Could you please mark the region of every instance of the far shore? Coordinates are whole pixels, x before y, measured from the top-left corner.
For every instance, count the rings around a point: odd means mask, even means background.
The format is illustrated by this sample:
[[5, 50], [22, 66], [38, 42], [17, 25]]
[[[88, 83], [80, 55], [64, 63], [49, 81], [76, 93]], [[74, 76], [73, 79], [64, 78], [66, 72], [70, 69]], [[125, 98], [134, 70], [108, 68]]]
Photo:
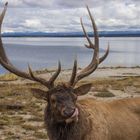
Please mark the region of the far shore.
[[[60, 37], [64, 38], [65, 37], [85, 37], [84, 33], [82, 32], [52, 32], [54, 33], [50, 32], [6, 32], [1, 35], [4, 37], [58, 37], [56, 38]], [[124, 31], [109, 31], [105, 30], [107, 31], [99, 31], [99, 37], [140, 37], [140, 31], [133, 30], [133, 31], [126, 30]], [[91, 32], [88, 32], [89, 37], [93, 37], [95, 35]]]

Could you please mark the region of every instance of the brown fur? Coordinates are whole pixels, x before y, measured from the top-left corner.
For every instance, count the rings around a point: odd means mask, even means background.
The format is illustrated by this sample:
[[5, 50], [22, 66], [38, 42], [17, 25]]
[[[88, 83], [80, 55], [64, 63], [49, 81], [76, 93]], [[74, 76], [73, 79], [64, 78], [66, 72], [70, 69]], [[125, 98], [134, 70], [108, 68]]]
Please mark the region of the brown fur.
[[79, 119], [78, 123], [74, 122], [70, 124], [60, 123], [55, 122], [55, 121], [48, 110], [48, 106], [45, 112], [45, 121], [48, 132], [48, 134], [50, 138], [50, 140], [140, 140], [140, 98], [124, 99], [117, 100], [113, 101], [98, 101], [94, 99], [84, 99], [76, 102], [80, 112], [79, 115]]

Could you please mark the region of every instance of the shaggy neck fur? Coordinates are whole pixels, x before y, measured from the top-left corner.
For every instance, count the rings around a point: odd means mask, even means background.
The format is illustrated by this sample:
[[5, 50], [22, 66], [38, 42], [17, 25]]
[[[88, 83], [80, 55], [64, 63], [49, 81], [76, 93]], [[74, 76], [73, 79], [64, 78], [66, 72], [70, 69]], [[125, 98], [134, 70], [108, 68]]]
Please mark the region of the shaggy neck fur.
[[[86, 125], [90, 125], [85, 123], [86, 121], [82, 120], [85, 118], [84, 115], [84, 111], [81, 111], [83, 110], [79, 108], [79, 121], [77, 122], [73, 122], [69, 124], [67, 124], [64, 122], [58, 122], [56, 121], [54, 116], [53, 115], [49, 106], [47, 106], [45, 112], [45, 122], [49, 138], [51, 139], [49, 140], [81, 140], [83, 136], [84, 139], [84, 135], [87, 131], [85, 128], [86, 128]], [[83, 133], [84, 131], [85, 133]]]

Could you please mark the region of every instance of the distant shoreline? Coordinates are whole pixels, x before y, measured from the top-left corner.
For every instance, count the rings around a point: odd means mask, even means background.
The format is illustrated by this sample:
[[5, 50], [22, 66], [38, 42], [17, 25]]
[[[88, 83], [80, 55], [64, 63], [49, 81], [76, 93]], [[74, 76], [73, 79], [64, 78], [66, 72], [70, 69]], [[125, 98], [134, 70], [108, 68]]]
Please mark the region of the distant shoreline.
[[[17, 37], [21, 38], [24, 37], [22, 38], [27, 37], [40, 38], [46, 37], [51, 38], [82, 38], [79, 36], [3, 36], [5, 39], [6, 37], [13, 38], [17, 38]], [[136, 38], [140, 37], [140, 36], [98, 36], [101, 37], [113, 37], [111, 38], [115, 37], [119, 38], [120, 37], [138, 37]], [[84, 38], [84, 37], [85, 36], [81, 37]]]
[[[67, 37], [65, 38], [72, 37], [85, 37], [85, 35], [81, 32], [51, 32], [53, 33], [47, 32], [13, 32], [9, 33], [11, 32], [5, 32], [7, 33], [3, 33], [2, 36], [3, 37], [58, 37], [56, 38], [61, 37]], [[99, 33], [99, 37], [140, 37], [140, 31], [100, 31]], [[93, 37], [95, 35], [91, 32], [88, 33], [89, 37]]]
[[[5, 38], [8, 37], [12, 38], [17, 37], [31, 37], [42, 38], [40, 37], [44, 38], [42, 37], [56, 38], [82, 38], [80, 37], [85, 38], [85, 36], [46, 36], [48, 35], [44, 36], [40, 36], [32, 35], [33, 36], [29, 35], [22, 36], [18, 36], [14, 35], [16, 36], [1, 36]], [[109, 35], [104, 36], [100, 35], [99, 37], [119, 37], [117, 38], [122, 37], [140, 37], [140, 34], [139, 36], [135, 35], [137, 36], [132, 35], [126, 36], [127, 35], [118, 36], [120, 35], [116, 36], [118, 35], [115, 36], [111, 35], [113, 36]], [[90, 36], [88, 37], [92, 37], [94, 36]]]

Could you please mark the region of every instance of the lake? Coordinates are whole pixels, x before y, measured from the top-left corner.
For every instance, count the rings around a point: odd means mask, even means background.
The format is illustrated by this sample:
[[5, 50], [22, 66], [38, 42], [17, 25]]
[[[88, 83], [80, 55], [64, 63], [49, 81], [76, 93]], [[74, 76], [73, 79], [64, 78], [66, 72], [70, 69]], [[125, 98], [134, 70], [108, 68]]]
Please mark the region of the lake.
[[[32, 66], [33, 70], [41, 69], [44, 68], [48, 68], [52, 69], [56, 68], [59, 59], [61, 61], [63, 69], [64, 68], [72, 68], [74, 59], [77, 57], [79, 67], [83, 67], [87, 65], [90, 61], [92, 56], [92, 50], [90, 49], [85, 48], [84, 45], [86, 42], [85, 38], [48, 38], [44, 37], [38, 38], [26, 38], [23, 37], [19, 38], [3, 38], [4, 47], [5, 47], [8, 56], [14, 65], [21, 69], [22, 69], [26, 70], [27, 68], [28, 63]], [[100, 66], [111, 66], [115, 67], [118, 66], [131, 67], [136, 66], [140, 66], [140, 39], [138, 36], [137, 38], [133, 37], [129, 37], [121, 38], [123, 37], [117, 38], [113, 37], [111, 38], [107, 37], [103, 38], [104, 37], [100, 38], [100, 56], [104, 54], [103, 53], [106, 49], [109, 41], [110, 45], [110, 51], [109, 55], [106, 59]], [[0, 69], [0, 74], [4, 73], [6, 72], [1, 66]]]

